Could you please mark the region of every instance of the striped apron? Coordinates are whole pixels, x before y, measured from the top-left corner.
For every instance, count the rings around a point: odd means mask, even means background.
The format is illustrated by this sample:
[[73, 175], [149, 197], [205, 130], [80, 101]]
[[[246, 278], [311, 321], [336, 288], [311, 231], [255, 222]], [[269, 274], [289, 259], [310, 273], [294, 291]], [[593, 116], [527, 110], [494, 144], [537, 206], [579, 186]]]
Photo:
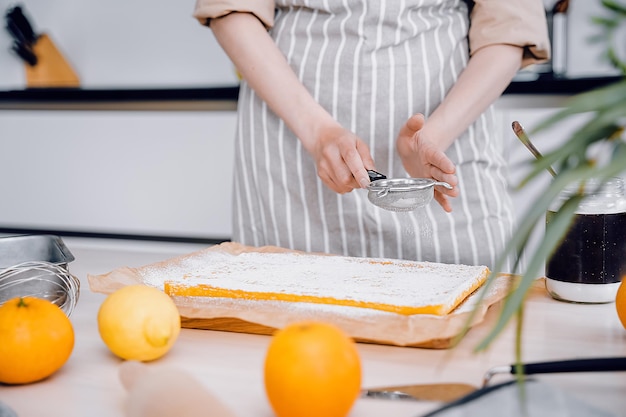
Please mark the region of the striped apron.
[[[299, 250], [355, 256], [381, 257], [493, 266], [500, 251], [512, 232], [512, 206], [507, 190], [507, 174], [503, 151], [503, 140], [495, 126], [494, 110], [490, 108], [446, 151], [457, 167], [460, 195], [452, 200], [453, 213], [447, 213], [434, 201], [428, 207], [411, 212], [397, 213], [380, 209], [369, 202], [366, 190], [355, 190], [342, 196], [325, 187], [317, 176], [314, 162], [296, 137], [244, 81], [240, 88], [233, 201], [233, 240], [253, 246], [273, 245]], [[390, 177], [407, 177], [395, 149], [395, 141], [400, 129], [410, 116], [419, 112], [428, 116], [440, 103], [468, 61], [468, 10], [464, 0], [277, 0], [277, 15], [271, 35], [297, 75], [315, 98], [345, 127], [354, 132], [369, 145], [378, 170]]]

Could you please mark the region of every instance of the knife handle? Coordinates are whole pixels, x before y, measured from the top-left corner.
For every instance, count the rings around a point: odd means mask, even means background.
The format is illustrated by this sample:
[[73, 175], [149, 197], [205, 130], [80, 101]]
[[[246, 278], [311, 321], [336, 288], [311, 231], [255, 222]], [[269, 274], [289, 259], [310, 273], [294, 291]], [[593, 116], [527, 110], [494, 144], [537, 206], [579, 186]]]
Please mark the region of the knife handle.
[[[611, 357], [609, 358], [602, 358], [582, 359], [548, 362], [531, 363], [527, 364], [522, 364], [523, 373], [527, 375], [547, 373], [582, 372], [626, 371], [626, 357]], [[511, 365], [511, 373], [515, 373], [516, 369], [515, 365]]]
[[18, 43], [19, 42], [15, 41], [11, 49], [24, 61], [31, 66], [35, 66], [38, 61], [37, 57], [27, 45]]
[[[553, 373], [580, 372], [626, 371], [626, 357], [611, 357], [605, 358], [579, 359], [521, 364], [522, 374], [527, 375]], [[487, 371], [483, 380], [483, 386], [486, 386], [494, 375], [499, 374], [516, 374], [516, 365], [503, 366], [495, 367]]]
[[15, 22], [11, 20], [7, 20], [6, 27], [7, 30], [11, 35], [15, 41], [21, 44], [28, 44], [29, 42], [25, 36], [21, 31]]
[[12, 22], [17, 28], [28, 44], [32, 45], [36, 42], [38, 37], [35, 33], [33, 27], [28, 19], [23, 12], [22, 7], [18, 6], [14, 6], [6, 15], [7, 22]]

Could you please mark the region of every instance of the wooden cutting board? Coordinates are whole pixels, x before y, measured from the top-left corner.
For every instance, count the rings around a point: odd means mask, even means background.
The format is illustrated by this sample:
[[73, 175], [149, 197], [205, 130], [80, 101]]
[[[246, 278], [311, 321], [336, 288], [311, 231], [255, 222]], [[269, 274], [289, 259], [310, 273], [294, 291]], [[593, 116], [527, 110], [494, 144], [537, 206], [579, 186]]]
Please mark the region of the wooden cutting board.
[[[472, 327], [484, 320], [488, 311], [495, 311], [506, 295], [514, 279], [509, 275], [502, 275], [495, 280], [484, 299], [479, 300], [477, 293], [471, 295], [451, 313], [441, 316], [426, 314], [405, 315], [359, 307], [327, 306], [302, 302], [250, 300], [204, 297], [171, 296], [181, 313], [183, 327], [188, 328], [266, 335], [271, 335], [276, 330], [296, 321], [311, 320], [323, 321], [335, 324], [358, 342], [437, 349], [451, 348], [457, 338], [468, 326]], [[281, 251], [270, 247], [254, 248], [229, 243], [229, 245], [218, 245], [190, 254], [137, 268], [122, 267], [103, 275], [87, 275], [91, 291], [110, 293], [123, 286], [135, 284], [150, 284], [144, 280], [144, 271], [171, 273], [172, 269], [179, 271], [181, 265], [186, 265], [190, 257], [204, 257], [204, 251], [227, 251], [232, 254], [248, 251], [268, 252]], [[467, 322], [474, 310], [473, 323]]]
[[[181, 323], [183, 328], [220, 331], [265, 335], [272, 335], [277, 329], [272, 327], [250, 322], [236, 318], [229, 317], [207, 318], [190, 318], [181, 316]], [[428, 341], [419, 343], [404, 345], [410, 347], [434, 349], [447, 349], [453, 347], [454, 338], [450, 337], [443, 339], [432, 339]], [[377, 339], [369, 339], [354, 337], [355, 342], [389, 345], [398, 345], [392, 341], [388, 341]]]

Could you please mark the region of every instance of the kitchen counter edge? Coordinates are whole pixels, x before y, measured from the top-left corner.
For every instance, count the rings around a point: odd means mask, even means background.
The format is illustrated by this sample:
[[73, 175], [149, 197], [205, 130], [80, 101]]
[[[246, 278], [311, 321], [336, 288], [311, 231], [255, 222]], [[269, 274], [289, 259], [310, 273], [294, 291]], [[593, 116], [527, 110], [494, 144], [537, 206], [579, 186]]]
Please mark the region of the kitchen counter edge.
[[[0, 109], [9, 110], [136, 110], [229, 111], [235, 110], [239, 92], [239, 86], [162, 88], [122, 89], [44, 88], [32, 88], [20, 90], [0, 91]], [[536, 96], [545, 95], [570, 96], [621, 81], [624, 77], [610, 76], [579, 78], [557, 78], [546, 76], [541, 76], [533, 80], [512, 82], [504, 92], [504, 96], [511, 95]]]

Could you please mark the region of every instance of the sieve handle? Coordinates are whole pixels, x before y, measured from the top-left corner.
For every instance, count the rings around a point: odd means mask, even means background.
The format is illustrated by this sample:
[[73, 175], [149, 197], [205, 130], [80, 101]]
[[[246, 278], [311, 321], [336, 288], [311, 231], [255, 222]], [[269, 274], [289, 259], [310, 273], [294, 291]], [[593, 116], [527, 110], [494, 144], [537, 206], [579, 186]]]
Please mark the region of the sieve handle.
[[435, 182], [434, 181], [433, 186], [443, 186], [445, 188], [450, 190], [454, 188], [448, 183], [446, 182]]
[[369, 170], [367, 171], [371, 182], [382, 179], [386, 179], [387, 178], [385, 175], [373, 170]]

